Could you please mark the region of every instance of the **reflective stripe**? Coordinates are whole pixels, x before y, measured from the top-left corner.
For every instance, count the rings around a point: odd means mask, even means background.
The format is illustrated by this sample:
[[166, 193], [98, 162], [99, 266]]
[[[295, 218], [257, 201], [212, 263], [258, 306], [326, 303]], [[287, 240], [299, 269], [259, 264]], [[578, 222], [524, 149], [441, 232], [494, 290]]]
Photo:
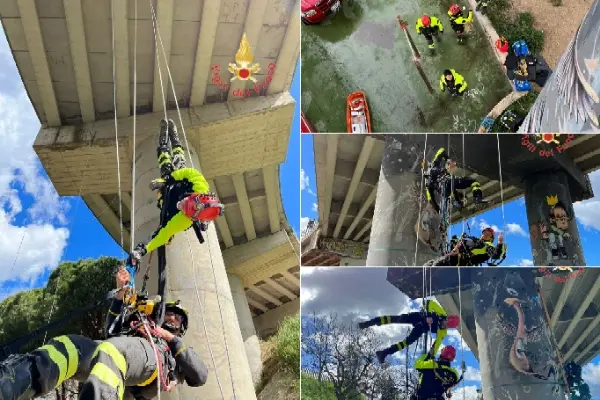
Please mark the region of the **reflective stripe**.
[[472, 250], [472, 254], [477, 255], [482, 255], [487, 254], [487, 249], [485, 248], [477, 248]]
[[174, 155], [179, 154], [184, 154], [184, 151], [182, 147], [176, 147], [172, 149], [172, 151]]
[[68, 367], [65, 379], [70, 379], [76, 372], [78, 367], [79, 359], [79, 355], [77, 350], [75, 346], [71, 340], [66, 336], [61, 336], [54, 339], [54, 340], [59, 342], [63, 344], [67, 352], [68, 363]]
[[92, 360], [96, 356], [99, 351], [102, 351], [109, 356], [122, 373], [124, 376], [127, 370], [127, 366], [126, 361], [124, 357], [112, 343], [108, 342], [102, 342], [98, 347], [92, 357]]
[[473, 182], [471, 185], [472, 188], [476, 188], [480, 187], [480, 183], [478, 182]]
[[117, 389], [119, 398], [119, 400], [123, 400], [124, 386], [122, 380], [118, 377], [116, 373], [103, 363], [97, 363], [92, 370], [90, 374], [96, 376], [99, 380], [113, 388]]
[[389, 316], [381, 316], [380, 319], [381, 325], [390, 324], [391, 322], [391, 317]]
[[38, 349], [41, 350], [45, 350], [53, 363], [55, 363], [59, 371], [59, 376], [57, 381], [56, 386], [60, 385], [65, 379], [67, 371], [67, 367], [68, 365], [67, 360], [64, 355], [59, 352], [53, 345], [45, 345]]
[[174, 356], [175, 357], [177, 356], [187, 348], [188, 347], [184, 345]]
[[438, 157], [444, 152], [445, 152], [445, 149], [444, 148], [440, 148], [436, 153], [434, 157], [433, 162], [437, 161]]
[[155, 369], [150, 377], [145, 381], [137, 385], [138, 386], [143, 387], [141, 386], [146, 386], [152, 383], [156, 378], [158, 374], [158, 369]]

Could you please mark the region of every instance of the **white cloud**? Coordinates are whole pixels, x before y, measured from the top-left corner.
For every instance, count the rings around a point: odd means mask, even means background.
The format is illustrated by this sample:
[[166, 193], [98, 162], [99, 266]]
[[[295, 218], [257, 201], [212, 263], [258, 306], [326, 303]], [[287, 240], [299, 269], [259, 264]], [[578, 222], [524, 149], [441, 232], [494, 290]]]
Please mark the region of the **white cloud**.
[[589, 176], [593, 191], [595, 193], [595, 197], [591, 199], [579, 202], [573, 204], [573, 206], [577, 220], [585, 227], [593, 229], [600, 230], [600, 200], [598, 196], [600, 193], [600, 171], [594, 171]]
[[467, 366], [464, 376], [464, 379], [468, 381], [476, 381], [481, 382], [481, 374], [480, 370], [471, 366]]
[[300, 172], [300, 184], [301, 190], [304, 190], [309, 187], [309, 178], [310, 177], [306, 176], [304, 169], [301, 169]]
[[306, 229], [310, 220], [310, 218], [308, 217], [301, 217], [301, 219], [300, 232], [304, 232]]
[[[5, 55], [6, 43], [3, 37], [0, 41], [0, 76], [18, 84], [10, 86], [0, 84], [0, 253], [2, 257], [0, 263], [0, 282], [11, 281], [18, 287], [22, 287], [33, 280], [46, 270], [55, 268], [61, 259], [69, 234], [68, 229], [60, 226], [67, 223], [65, 214], [68, 206], [67, 202], [60, 199], [49, 180], [44, 176], [37, 156], [31, 146], [40, 128], [40, 124], [25, 92], [12, 58]], [[27, 201], [27, 209], [24, 209], [23, 201]]]
[[590, 363], [583, 367], [582, 376], [583, 380], [588, 384], [591, 393], [594, 399], [600, 397], [600, 363], [596, 364]]
[[524, 237], [528, 237], [527, 233], [525, 231], [519, 224], [513, 223], [508, 223], [506, 226], [508, 234], [509, 233], [519, 235]]
[[[482, 230], [486, 228], [490, 227], [490, 225], [486, 220], [482, 219], [480, 219], [479, 222], [479, 229]], [[497, 233], [502, 231], [499, 227], [495, 225], [491, 225], [491, 228]], [[476, 223], [472, 224], [475, 225], [475, 224]]]
[[313, 203], [312, 211], [317, 212], [318, 212], [318, 205], [317, 203]]
[[522, 259], [518, 261], [520, 263], [517, 265], [522, 266], [532, 266], [534, 265], [533, 260], [526, 259]]
[[453, 399], [464, 400], [478, 400], [477, 387], [475, 386], [464, 386], [463, 388], [462, 384], [459, 388], [455, 389], [452, 393], [452, 397]]

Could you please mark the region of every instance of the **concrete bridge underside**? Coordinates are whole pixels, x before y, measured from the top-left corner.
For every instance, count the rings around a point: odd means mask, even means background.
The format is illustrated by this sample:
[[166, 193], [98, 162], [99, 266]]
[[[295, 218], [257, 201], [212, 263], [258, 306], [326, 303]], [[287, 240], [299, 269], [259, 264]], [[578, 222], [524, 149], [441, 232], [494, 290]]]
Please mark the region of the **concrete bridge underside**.
[[[465, 153], [463, 157], [463, 135], [409, 134], [413, 139], [421, 144], [418, 151], [422, 154], [426, 138], [428, 149], [439, 146], [449, 148], [451, 157], [462, 167], [463, 159], [466, 167], [457, 169], [456, 176], [466, 176], [480, 181], [487, 207], [476, 209], [470, 200], [471, 194], [467, 193], [468, 206], [460, 212], [453, 211], [452, 224], [475, 216], [500, 205], [517, 199], [524, 195], [525, 185], [522, 178], [538, 171], [565, 171], [568, 177], [568, 186], [573, 202], [593, 197], [587, 175], [600, 167], [600, 136], [588, 134], [576, 135], [570, 139], [569, 146], [560, 154], [554, 149], [554, 156], [548, 157], [540, 156], [539, 150], [546, 148], [540, 143], [533, 152], [522, 145], [523, 136], [518, 134], [500, 134], [500, 151], [502, 167], [502, 192], [500, 188], [500, 179], [498, 157], [498, 144], [496, 135], [464, 135]], [[313, 137], [319, 214], [319, 235], [321, 239], [315, 241], [312, 248], [302, 245], [303, 265], [316, 265], [320, 262], [333, 260], [340, 252], [332, 247], [352, 248], [360, 243], [369, 244], [385, 142], [382, 135], [317, 135]], [[394, 135], [394, 139], [401, 146], [406, 135]], [[318, 246], [326, 238], [327, 246]], [[568, 135], [562, 135], [561, 141], [565, 141]], [[433, 154], [430, 150], [427, 157], [432, 158]], [[335, 247], [328, 242], [335, 242]]]

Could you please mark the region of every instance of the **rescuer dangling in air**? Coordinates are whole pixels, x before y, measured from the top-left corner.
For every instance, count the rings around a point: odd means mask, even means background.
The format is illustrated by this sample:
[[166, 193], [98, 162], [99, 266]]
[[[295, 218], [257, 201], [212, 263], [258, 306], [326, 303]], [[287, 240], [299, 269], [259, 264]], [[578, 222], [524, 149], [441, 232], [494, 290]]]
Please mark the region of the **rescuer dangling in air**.
[[422, 34], [428, 42], [428, 46], [431, 50], [435, 49], [435, 45], [433, 37], [436, 37], [439, 41], [439, 37], [438, 33], [444, 33], [444, 28], [441, 22], [437, 17], [425, 14], [417, 20], [416, 25], [416, 30], [417, 34]]
[[[459, 378], [458, 373], [451, 365], [456, 356], [456, 349], [452, 346], [448, 345], [442, 349], [439, 357], [436, 361], [431, 354], [424, 354], [415, 361], [414, 367], [417, 371], [419, 376], [417, 387], [410, 400], [443, 400], [448, 396], [451, 389], [459, 383], [462, 378]], [[463, 363], [463, 374], [465, 367]]]
[[465, 18], [463, 14], [463, 10], [465, 10], [465, 7], [461, 8], [458, 4], [452, 4], [449, 9], [448, 14], [450, 21], [452, 29], [456, 32], [459, 43], [463, 43], [464, 34], [465, 30], [465, 24], [472, 22], [473, 17], [473, 13], [470, 9], [466, 18]]
[[[160, 379], [162, 390], [171, 390], [175, 384], [185, 382], [193, 388], [206, 384], [208, 369], [192, 348], [185, 346], [181, 338], [185, 333], [188, 326], [188, 313], [178, 302], [168, 302], [166, 306], [164, 323], [161, 328], [152, 323], [156, 316], [148, 316], [148, 327], [151, 334], [150, 339], [143, 327], [136, 327], [134, 319], [118, 325], [115, 331], [120, 334], [103, 341], [94, 341], [81, 335], [67, 335], [56, 337], [43, 346], [28, 354], [12, 356], [0, 364], [0, 399], [27, 399], [41, 397], [51, 392], [68, 378], [84, 382], [79, 394], [79, 400], [122, 399], [153, 399], [158, 395], [157, 379]], [[118, 291], [112, 303], [106, 323], [106, 330], [120, 313], [123, 306], [123, 288], [129, 280], [129, 272], [122, 267], [116, 277]]]
[[[161, 211], [160, 226], [152, 235], [150, 240], [147, 244], [139, 243], [130, 256], [128, 264], [138, 264], [139, 260], [146, 254], [169, 242], [175, 234], [182, 232], [192, 227], [201, 243], [205, 242], [201, 233], [208, 229], [208, 223], [222, 215], [224, 207], [213, 193], [209, 192], [209, 186], [205, 178], [198, 170], [186, 167], [184, 150], [177, 133], [176, 127], [173, 121], [163, 119], [160, 124], [159, 145], [157, 149], [159, 166], [161, 171], [161, 177], [152, 181], [149, 189], [158, 191], [158, 206]], [[172, 147], [173, 161], [171, 157], [171, 152], [169, 148], [169, 139]]]
[[[435, 197], [437, 193], [443, 203], [447, 199], [454, 199], [454, 207], [461, 209], [464, 205], [464, 196], [457, 191], [470, 188], [473, 196], [473, 201], [476, 205], [485, 203], [480, 185], [476, 180], [466, 177], [456, 177], [452, 175], [452, 171], [456, 166], [454, 162], [450, 160], [445, 148], [440, 148], [436, 153], [425, 176], [427, 180], [426, 183], [426, 195], [427, 199], [437, 213], [439, 213], [440, 209]], [[443, 186], [439, 185], [443, 182]], [[442, 182], [443, 178], [446, 181]]]
[[445, 69], [440, 79], [440, 89], [444, 92], [447, 90], [452, 97], [461, 96], [463, 95], [467, 88], [467, 83], [462, 75], [458, 74], [454, 69]]
[[502, 260], [506, 258], [506, 244], [503, 243], [503, 237], [501, 232], [498, 236], [498, 244], [494, 246], [494, 230], [490, 227], [483, 230], [480, 238], [463, 234], [460, 239], [455, 236], [451, 239], [451, 243], [452, 251], [437, 259], [429, 261], [426, 265], [429, 266], [477, 266], [490, 261]]
[[446, 312], [439, 304], [432, 300], [426, 300], [425, 305], [421, 311], [404, 314], [397, 316], [381, 316], [358, 324], [359, 329], [365, 329], [374, 326], [378, 326], [390, 324], [410, 324], [414, 327], [409, 334], [404, 340], [393, 345], [388, 348], [375, 352], [380, 363], [384, 362], [386, 357], [394, 353], [402, 350], [418, 340], [422, 336], [428, 332], [436, 333], [436, 339], [429, 352], [432, 356], [436, 354], [439, 349], [446, 334], [448, 328], [456, 328], [459, 324], [459, 317], [455, 315], [448, 316]]

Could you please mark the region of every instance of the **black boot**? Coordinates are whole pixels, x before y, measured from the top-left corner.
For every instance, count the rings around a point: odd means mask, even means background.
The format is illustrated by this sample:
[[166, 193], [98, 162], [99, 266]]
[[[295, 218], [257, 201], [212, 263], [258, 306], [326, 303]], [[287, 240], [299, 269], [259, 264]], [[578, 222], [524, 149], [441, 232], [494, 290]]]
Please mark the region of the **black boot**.
[[167, 120], [163, 119], [161, 119], [160, 124], [159, 143], [159, 147], [166, 147], [168, 148], [169, 137], [168, 132], [168, 124]]
[[0, 364], [0, 399], [5, 400], [11, 400], [28, 399], [32, 398], [37, 394], [34, 388], [37, 384], [36, 379], [33, 375], [33, 356], [29, 355], [12, 355]]
[[383, 364], [385, 362], [385, 358], [389, 355], [393, 354], [393, 351], [389, 351], [392, 349], [388, 348], [387, 349], [376, 351], [376, 355], [378, 360], [380, 364]]
[[475, 189], [472, 191], [473, 195], [473, 200], [475, 204], [485, 204], [486, 202], [487, 201], [483, 200], [483, 194], [481, 190], [482, 189]]
[[168, 120], [169, 132], [169, 136], [172, 148], [173, 158], [173, 163], [175, 170], [181, 169], [186, 167], [186, 163], [184, 151], [182, 144], [178, 135], [177, 128], [173, 120]]
[[373, 320], [364, 321], [359, 323], [358, 325], [359, 329], [366, 329], [372, 326], [376, 326], [377, 325], [376, 321], [378, 321], [375, 319], [371, 319]]

